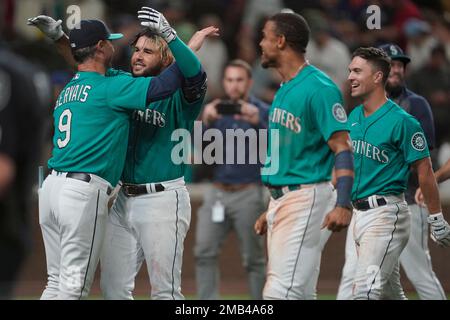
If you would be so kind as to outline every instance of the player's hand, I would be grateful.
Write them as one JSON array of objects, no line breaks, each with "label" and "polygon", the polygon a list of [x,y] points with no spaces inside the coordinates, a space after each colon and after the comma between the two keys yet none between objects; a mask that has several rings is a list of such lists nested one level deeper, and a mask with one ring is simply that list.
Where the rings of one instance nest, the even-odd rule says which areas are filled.
[{"label": "player's hand", "polygon": [[260,216],[256,221],[254,227],[255,232],[259,235],[264,235],[267,231],[267,211],[260,215]]},{"label": "player's hand", "polygon": [[428,218],[428,222],[430,225],[430,235],[433,241],[435,241],[438,245],[447,247],[450,246],[450,226],[444,218],[441,212],[436,214],[430,214]]},{"label": "player's hand", "polygon": [[218,28],[213,26],[210,26],[196,32],[191,38],[188,43],[188,46],[195,52],[197,52],[202,46],[204,42],[207,37],[216,37],[220,35],[219,33],[219,29]]},{"label": "player's hand", "polygon": [[235,120],[242,120],[247,122],[254,126],[258,125],[258,124],[260,120],[259,113],[259,109],[255,106],[254,105],[249,103],[242,100],[237,101],[241,104],[241,114],[236,114],[234,117]]},{"label": "player's hand", "polygon": [[222,100],[218,99],[215,99],[210,103],[205,106],[202,114],[202,118],[203,122],[208,125],[213,122],[221,118],[222,117],[217,111],[217,107],[216,109],[217,104]]},{"label": "player's hand", "polygon": [[138,18],[140,21],[141,26],[143,26],[149,29],[154,32],[160,36],[168,43],[175,39],[177,35],[176,32],[170,25],[164,16],[159,12],[149,7],[142,7],[140,11],[138,11]]},{"label": "player's hand", "polygon": [[415,197],[415,201],[417,204],[418,205],[422,207],[426,207],[423,194],[420,187],[416,190]]},{"label": "player's hand", "polygon": [[351,218],[352,213],[350,209],[341,207],[335,207],[331,212],[327,214],[321,227],[321,229],[325,228],[326,227],[330,230],[334,232],[339,232],[350,224]]},{"label": "player's hand", "polygon": [[40,15],[35,17],[27,19],[27,25],[34,26],[40,30],[48,37],[54,41],[59,40],[64,34],[61,24],[62,24],[62,20],[55,21],[52,17],[44,15]]}]

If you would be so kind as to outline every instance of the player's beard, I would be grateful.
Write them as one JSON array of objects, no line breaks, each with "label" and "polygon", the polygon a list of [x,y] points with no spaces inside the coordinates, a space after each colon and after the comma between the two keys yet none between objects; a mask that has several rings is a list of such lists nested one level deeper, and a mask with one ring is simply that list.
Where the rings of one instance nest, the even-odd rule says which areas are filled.
[{"label": "player's beard", "polygon": [[400,95],[403,90],[404,86],[405,86],[404,81],[402,81],[394,85],[389,83],[389,81],[387,81],[386,86],[386,90],[389,96],[392,97],[396,97]]},{"label": "player's beard", "polygon": [[133,67],[131,67],[132,73],[134,77],[142,77],[140,76],[147,77],[151,77],[159,75],[164,69],[165,69],[163,64],[161,62],[156,65],[151,67],[147,67],[139,72],[140,73],[136,73],[133,71]]},{"label": "player's beard", "polygon": [[267,69],[267,68],[271,68],[276,66],[276,62],[274,60],[268,59],[266,57],[266,60],[262,60],[261,63],[262,68]]}]

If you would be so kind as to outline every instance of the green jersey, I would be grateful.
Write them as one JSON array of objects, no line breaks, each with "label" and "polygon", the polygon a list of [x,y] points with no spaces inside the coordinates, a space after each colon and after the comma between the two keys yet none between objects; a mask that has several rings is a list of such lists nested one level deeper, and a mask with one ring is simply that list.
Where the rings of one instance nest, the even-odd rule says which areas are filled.
[{"label": "green jersey", "polygon": [[129,131],[130,115],[133,109],[145,110],[147,104],[146,99],[151,78],[134,78],[124,74],[120,74],[114,77],[107,77],[95,72],[78,72],[59,94],[53,114],[55,131],[53,139],[54,146],[51,158],[48,162],[48,167],[63,172],[83,172],[95,174],[110,182],[113,186],[117,184],[124,166]]},{"label": "green jersey", "polygon": [[355,178],[352,193],[352,201],[374,195],[397,195],[405,191],[409,175],[410,164],[418,160],[430,156],[424,134],[418,121],[391,100],[389,100],[369,117],[364,116],[363,106],[359,106],[353,110],[349,117],[350,131],[353,146]]},{"label": "green jersey", "polygon": [[[279,186],[285,185],[308,184],[331,180],[331,172],[334,165],[334,156],[327,143],[333,133],[339,131],[348,131],[347,118],[345,111],[342,105],[342,97],[339,89],[327,75],[313,66],[309,65],[304,68],[296,77],[282,85],[276,94],[270,110],[269,119],[269,133],[267,159],[265,165],[265,169],[273,166],[277,159],[272,159],[277,156],[271,153],[273,149],[278,150],[279,154],[278,161],[279,167],[275,174],[266,174],[262,171],[262,183]],[[271,130],[279,130],[279,141],[272,141]]]},{"label": "green jersey", "polygon": [[174,164],[171,160],[171,155],[173,147],[180,142],[171,140],[171,135],[177,129],[185,129],[192,132],[194,122],[200,113],[203,99],[200,99],[192,103],[188,103],[184,98],[182,90],[180,88],[176,93],[165,99],[156,102],[152,102],[145,111],[137,110],[133,113],[128,146],[125,168],[122,177],[122,181],[126,183],[140,184],[167,181],[171,180],[184,176],[185,170],[185,164]]}]

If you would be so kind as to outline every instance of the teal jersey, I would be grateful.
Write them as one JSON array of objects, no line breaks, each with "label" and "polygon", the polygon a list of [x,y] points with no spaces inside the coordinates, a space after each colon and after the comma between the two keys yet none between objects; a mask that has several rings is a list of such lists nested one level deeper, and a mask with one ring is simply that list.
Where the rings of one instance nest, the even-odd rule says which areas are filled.
[{"label": "teal jersey", "polygon": [[[335,131],[348,131],[346,112],[342,106],[343,102],[340,90],[328,76],[314,66],[308,65],[296,77],[282,85],[276,94],[270,110],[269,119],[269,133],[267,158],[262,175],[262,183],[279,186],[284,185],[308,184],[331,180],[331,172],[334,165],[334,154],[326,143]],[[271,174],[263,173],[267,168],[276,166],[276,155],[272,153],[272,149],[278,150],[279,154],[278,161],[279,168]],[[272,141],[272,130],[279,130],[279,141]]]},{"label": "teal jersey", "polygon": [[165,99],[156,102],[152,102],[145,111],[136,110],[133,114],[126,160],[125,167],[122,177],[122,181],[126,183],[140,184],[158,182],[172,180],[184,176],[186,164],[176,164],[171,161],[171,156],[174,146],[180,143],[179,141],[171,141],[171,135],[177,129],[185,129],[192,132],[194,122],[200,113],[203,99],[200,99],[192,103],[188,103],[184,98],[182,90],[180,88],[176,93]]},{"label": "teal jersey", "polygon": [[375,112],[369,116],[365,118],[363,106],[359,106],[353,110],[349,117],[350,133],[354,154],[354,166],[355,178],[352,193],[352,201],[374,195],[395,195],[403,193],[406,188],[410,170],[410,165],[417,160],[429,157],[429,152],[423,131],[418,121],[391,100],[389,100]]},{"label": "teal jersey", "polygon": [[124,167],[129,130],[130,116],[133,109],[145,110],[147,104],[146,99],[151,78],[133,78],[126,74],[119,74],[114,77],[107,77],[95,72],[78,72],[59,94],[53,114],[55,131],[53,139],[53,146],[52,156],[48,163],[48,167],[63,172],[84,172],[98,175],[113,185],[117,184]]}]

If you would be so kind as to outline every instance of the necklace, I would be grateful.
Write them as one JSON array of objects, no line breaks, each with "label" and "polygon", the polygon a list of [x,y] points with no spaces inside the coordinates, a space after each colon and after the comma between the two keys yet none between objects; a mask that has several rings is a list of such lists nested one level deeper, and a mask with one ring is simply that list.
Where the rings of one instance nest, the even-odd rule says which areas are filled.
[{"label": "necklace", "polygon": [[307,60],[305,60],[305,61],[298,69],[295,75],[290,79],[286,81],[281,82],[280,86],[281,86],[295,78],[302,70],[302,69],[308,65],[309,65],[309,61]]},{"label": "necklace", "polygon": [[296,73],[294,77],[296,77],[301,71],[305,66],[309,65],[309,61],[308,60],[304,60],[306,61],[299,67],[297,72]]}]

